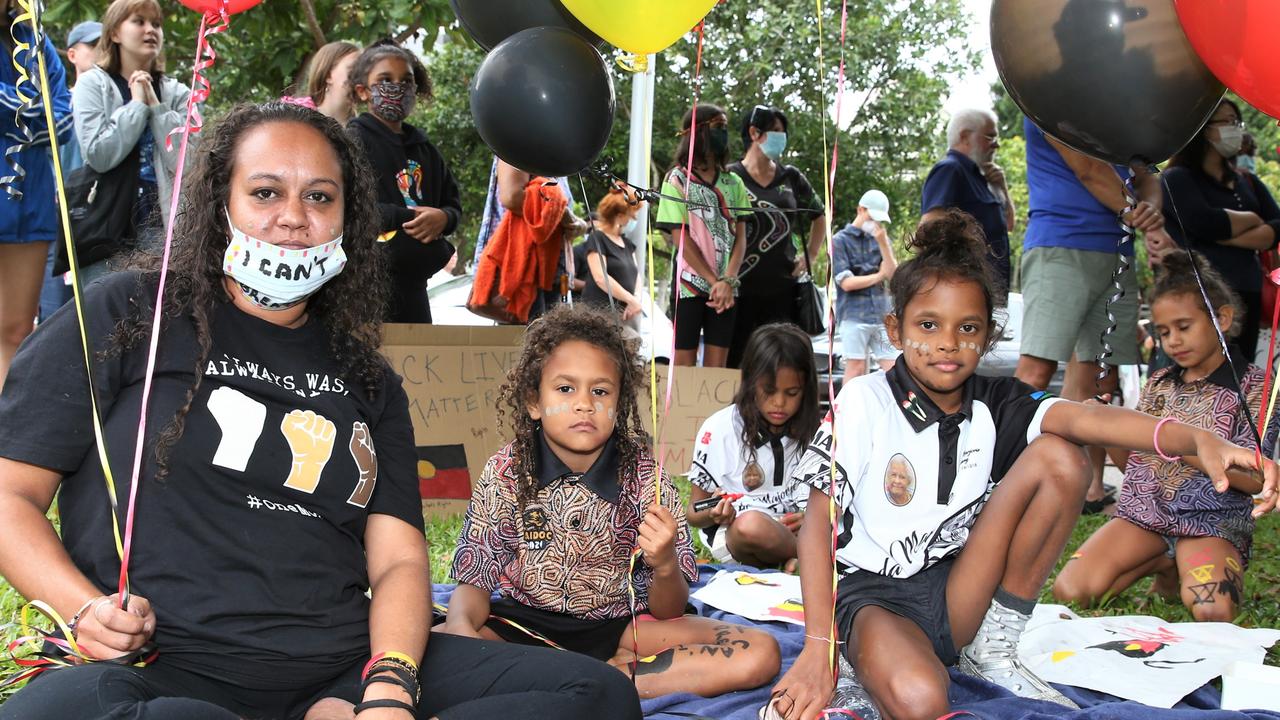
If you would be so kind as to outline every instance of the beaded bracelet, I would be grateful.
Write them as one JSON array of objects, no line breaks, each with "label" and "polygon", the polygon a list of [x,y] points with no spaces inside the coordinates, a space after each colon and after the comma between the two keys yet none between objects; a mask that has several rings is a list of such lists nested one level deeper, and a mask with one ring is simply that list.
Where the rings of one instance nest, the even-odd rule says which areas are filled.
[{"label": "beaded bracelet", "polygon": [[1166,423],[1172,422],[1176,422],[1174,418],[1166,417],[1157,422],[1153,435],[1153,448],[1159,457],[1167,462],[1176,462],[1182,459],[1182,456],[1170,456],[1164,453],[1161,449],[1158,440],[1158,436],[1161,429]]},{"label": "beaded bracelet", "polygon": [[731,287],[729,288],[736,290],[740,288],[741,284],[740,278],[736,276],[730,276],[726,275],[718,278],[718,282],[723,282]]}]

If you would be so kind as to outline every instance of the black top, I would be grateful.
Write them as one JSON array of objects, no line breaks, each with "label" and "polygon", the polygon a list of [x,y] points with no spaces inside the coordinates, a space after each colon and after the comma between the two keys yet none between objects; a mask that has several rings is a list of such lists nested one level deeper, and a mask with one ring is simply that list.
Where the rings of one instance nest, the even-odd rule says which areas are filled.
[{"label": "black top", "polygon": [[[406,122],[402,126],[402,134],[396,134],[370,113],[363,113],[352,120],[347,127],[364,149],[374,174],[383,232],[395,234],[385,236],[392,283],[392,296],[388,320],[392,322],[428,323],[432,320],[426,289],[427,280],[447,264],[454,251],[453,245],[443,238],[454,233],[462,213],[459,189],[446,161],[422,131]],[[414,206],[439,208],[450,217],[439,237],[426,245],[402,231],[402,225],[414,218]]]},{"label": "black top", "polygon": [[1262,271],[1257,251],[1220,245],[1232,237],[1230,220],[1225,210],[1249,211],[1256,213],[1280,235],[1280,209],[1263,183],[1240,173],[1234,173],[1234,187],[1229,187],[1200,168],[1177,166],[1163,172],[1165,227],[1175,240],[1203,254],[1234,289],[1241,292],[1260,292],[1262,287]]},{"label": "black top", "polygon": [[[587,238],[587,254],[603,255],[607,273],[612,282],[629,292],[635,292],[638,273],[638,268],[635,256],[635,247],[628,238],[623,237],[624,247],[619,247],[600,230],[595,230]],[[609,294],[595,282],[594,276],[588,271],[585,278],[586,282],[582,298],[583,302],[609,307]],[[615,299],[614,304],[620,308],[621,303]]]},{"label": "black top", "polygon": [[758,185],[741,161],[726,166],[728,170],[736,174],[743,180],[753,208],[792,210],[802,209],[808,212],[777,212],[757,211],[747,218],[747,246],[739,274],[741,281],[739,296],[772,296],[795,282],[793,274],[797,239],[802,247],[806,244],[811,223],[825,212],[824,206],[801,171],[791,165],[779,165],[769,186]]},{"label": "black top", "polygon": [[[155,480],[154,441],[182,406],[195,378],[195,328],[187,315],[172,317],[163,328],[148,413],[148,436],[136,509],[130,575],[133,592],[150,600],[158,617],[155,640],[166,662],[240,687],[290,690],[330,679],[369,653],[367,578],[364,537],[368,513],[388,514],[422,530],[413,430],[399,376],[386,367],[386,380],[374,398],[344,376],[328,349],[327,333],[315,320],[296,330],[277,326],[221,302],[211,317],[212,345],[180,439],[169,449],[167,478]],[[112,535],[110,504],[96,451],[80,337],[74,310],[67,305],[34,332],[16,356],[0,404],[0,456],[65,473],[59,496],[63,543],[76,566],[106,595],[116,591],[119,567]],[[105,435],[122,514],[128,495],[147,353],[145,344],[93,362]],[[123,271],[90,288],[84,306],[95,353],[106,347],[109,330],[135,306],[150,316],[157,283]]]}]

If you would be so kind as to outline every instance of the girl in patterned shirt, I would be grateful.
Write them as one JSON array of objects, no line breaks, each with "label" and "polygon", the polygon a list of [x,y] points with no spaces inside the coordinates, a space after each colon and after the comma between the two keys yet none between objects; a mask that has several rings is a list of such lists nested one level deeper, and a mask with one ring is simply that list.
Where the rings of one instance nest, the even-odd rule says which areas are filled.
[{"label": "girl in patterned shirt", "polygon": [[[1228,482],[1215,483],[1200,470],[1155,452],[1135,452],[1129,455],[1116,517],[1095,532],[1065,566],[1052,588],[1057,599],[1089,604],[1123,591],[1144,576],[1155,575],[1153,590],[1167,596],[1179,597],[1197,621],[1231,622],[1238,613],[1254,527],[1252,494],[1261,491],[1261,483],[1252,475],[1233,471]],[[1163,349],[1177,365],[1153,373],[1140,400],[1139,410],[1163,418],[1162,423],[1175,421],[1205,429],[1248,449],[1257,447],[1251,424],[1263,402],[1264,373],[1235,348],[1229,363],[1219,343],[1217,328],[1231,336],[1243,314],[1238,299],[1208,262],[1197,256],[1197,264],[1215,314],[1211,317],[1185,254],[1167,256],[1158,274],[1151,300],[1152,319]],[[1274,445],[1277,424],[1272,422],[1261,451],[1268,458]],[[1250,407],[1241,410],[1234,377],[1238,377]]]},{"label": "girl in patterned shirt", "polygon": [[683,691],[709,696],[762,685],[774,677],[781,663],[777,643],[768,633],[702,617],[684,615],[690,585],[698,576],[679,494],[649,453],[650,438],[640,425],[636,399],[645,377],[635,343],[625,339],[617,314],[581,305],[559,306],[529,326],[521,356],[500,392],[499,407],[516,439],[489,460],[475,486],[451,572],[458,583],[443,630],[452,634],[567,649],[604,660],[633,676],[642,698]]}]

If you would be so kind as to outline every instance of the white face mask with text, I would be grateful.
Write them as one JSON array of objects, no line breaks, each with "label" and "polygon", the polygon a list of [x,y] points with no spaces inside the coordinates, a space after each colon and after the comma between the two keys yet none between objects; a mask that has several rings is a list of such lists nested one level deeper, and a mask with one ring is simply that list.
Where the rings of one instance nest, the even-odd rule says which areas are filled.
[{"label": "white face mask with text", "polygon": [[319,290],[322,285],[342,272],[347,260],[340,235],[327,243],[312,248],[298,249],[282,248],[250,236],[235,227],[227,214],[231,237],[223,261],[224,273],[236,281],[245,297],[259,307],[269,310],[282,310],[298,304]]}]

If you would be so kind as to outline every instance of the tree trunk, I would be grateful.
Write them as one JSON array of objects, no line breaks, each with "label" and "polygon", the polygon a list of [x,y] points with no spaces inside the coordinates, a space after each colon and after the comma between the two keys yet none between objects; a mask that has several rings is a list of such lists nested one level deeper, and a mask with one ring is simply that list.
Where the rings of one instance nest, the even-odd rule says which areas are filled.
[{"label": "tree trunk", "polygon": [[302,7],[307,24],[312,36],[314,46],[317,50],[327,42],[325,35],[318,21],[313,0],[299,0]]}]

